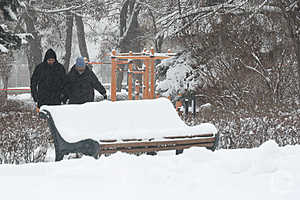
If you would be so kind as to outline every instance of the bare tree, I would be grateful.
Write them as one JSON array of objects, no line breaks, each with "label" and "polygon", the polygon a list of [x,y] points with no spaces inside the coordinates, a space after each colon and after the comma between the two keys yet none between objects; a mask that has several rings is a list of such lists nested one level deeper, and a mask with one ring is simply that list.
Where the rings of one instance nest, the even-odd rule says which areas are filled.
[{"label": "bare tree", "polygon": [[[281,8],[277,1],[222,1],[206,3],[195,1],[180,1],[177,5],[178,9],[168,12],[158,20],[158,27],[160,27],[162,32],[168,33],[170,37],[174,38],[184,46],[187,52],[191,52],[194,62],[192,66],[194,70],[189,76],[198,81],[199,85],[195,92],[201,98],[203,103],[211,103],[227,110],[242,109],[247,109],[254,112],[257,107],[261,108],[266,110],[275,106],[290,105],[296,103],[295,94],[299,94],[297,84],[295,84],[297,75],[295,65],[296,51],[289,46],[295,46],[297,43],[291,35],[295,35],[297,28],[293,22],[289,22],[287,19],[297,19],[297,17],[283,17],[284,11],[288,14],[293,13],[290,9],[297,8],[298,1],[285,1],[284,9]],[[292,24],[292,34],[287,31],[290,24]]]},{"label": "bare tree", "polygon": [[[138,38],[140,34],[140,32],[138,18],[140,11],[141,7],[139,3],[135,0],[123,0],[122,5],[120,13],[120,25],[119,23],[120,31],[120,35],[119,44],[120,52],[127,52],[131,51],[136,52],[140,52],[141,50],[140,42]],[[124,72],[120,71],[117,74],[117,91],[121,92],[123,77],[123,73]]]},{"label": "bare tree", "polygon": [[84,26],[83,21],[81,16],[75,15],[75,19],[76,23],[77,32],[79,47],[81,55],[82,56],[87,57],[85,58],[89,58],[89,54],[88,53],[86,41],[85,34]]},{"label": "bare tree", "polygon": [[68,72],[69,70],[70,62],[72,47],[73,26],[74,16],[71,12],[67,12],[66,15],[66,33],[65,46],[65,50],[64,63],[65,71]]},{"label": "bare tree", "polygon": [[[287,27],[289,32],[287,36],[291,38],[295,53],[297,61],[298,77],[298,86],[300,86],[300,21],[299,23],[300,17],[300,1],[298,0],[289,0],[287,1],[281,0],[276,2],[279,7],[280,7],[282,14],[282,15],[286,21]],[[298,97],[300,101],[300,93],[298,93]]]},{"label": "bare tree", "polygon": [[3,83],[4,87],[2,88],[5,90],[0,92],[0,105],[4,105],[5,106],[7,102],[7,97],[8,79],[10,75],[12,67],[12,63],[14,59],[13,56],[12,49],[18,49],[21,45],[21,39],[16,35],[12,33],[13,32],[8,29],[13,29],[11,28],[15,26],[12,24],[8,23],[8,21],[16,21],[16,13],[18,7],[20,6],[18,1],[12,0],[14,1],[5,1],[0,3],[0,24],[1,22],[0,31],[0,77]]},{"label": "bare tree", "polygon": [[31,41],[29,41],[29,44],[26,52],[27,54],[28,62],[28,66],[30,74],[30,76],[33,72],[36,65],[37,66],[42,60],[42,53],[41,36],[36,28],[37,20],[38,15],[34,12],[36,11],[28,10],[27,9],[24,19],[26,26],[26,31],[32,35],[33,37]]},{"label": "bare tree", "polygon": [[[26,31],[32,34],[33,39],[29,41],[28,49],[27,53],[29,70],[31,75],[36,66],[42,61],[42,51],[43,53],[42,38],[41,31],[53,33],[50,38],[49,36],[46,40],[48,44],[47,48],[50,46],[55,46],[60,47],[65,46],[66,53],[64,56],[64,65],[67,71],[68,70],[70,61],[72,44],[73,14],[74,12],[87,7],[93,1],[80,1],[76,0],[68,1],[47,1],[39,2],[27,0],[23,2],[25,6],[22,10],[21,17],[19,20],[20,28],[24,21]],[[84,31],[83,26],[82,19],[79,19],[77,24],[78,36],[80,36],[80,41],[85,42],[84,35],[80,34]],[[83,45],[80,44],[80,50],[87,52],[86,47],[82,48]],[[61,26],[65,20],[67,26]],[[56,34],[58,38],[53,38]],[[80,52],[85,55],[87,53]]]}]

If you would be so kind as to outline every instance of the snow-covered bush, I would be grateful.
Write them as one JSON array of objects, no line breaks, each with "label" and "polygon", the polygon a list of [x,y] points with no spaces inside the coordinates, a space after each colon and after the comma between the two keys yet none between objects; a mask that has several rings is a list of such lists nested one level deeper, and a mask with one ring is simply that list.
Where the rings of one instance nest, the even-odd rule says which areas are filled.
[{"label": "snow-covered bush", "polygon": [[223,120],[218,122],[217,121],[215,125],[219,128],[219,133],[221,134],[220,141],[220,148],[251,148],[260,146],[263,143],[268,140],[273,140],[277,142],[280,146],[300,144],[300,132],[299,116],[295,115],[293,116],[283,116],[281,117],[269,116],[253,118],[247,118],[234,121],[227,121]]},{"label": "snow-covered bush", "polygon": [[33,162],[40,162],[44,161],[51,137],[47,127],[47,123],[39,118],[35,112],[29,110],[19,109],[22,106],[17,103],[12,101],[8,101],[8,105],[4,107],[5,106],[0,106],[0,164],[8,163],[13,164],[19,164]]},{"label": "snow-covered bush", "polygon": [[174,98],[179,94],[183,95],[188,92],[194,91],[204,82],[199,81],[199,77],[195,76],[196,72],[192,67],[196,61],[192,58],[190,53],[180,53],[179,55],[162,61],[161,63],[156,66],[156,91],[161,95],[166,97],[170,96]]},{"label": "snow-covered bush", "polygon": [[243,113],[242,111],[238,112],[229,112],[214,108],[213,112],[210,112],[209,115],[203,115],[199,112],[194,120],[192,116],[185,118],[187,123],[193,125],[205,122],[211,122],[217,127],[220,137],[219,148],[223,149],[252,148],[260,146],[263,143],[268,140],[273,140],[277,142],[279,146],[300,144],[300,109],[292,112],[273,111],[268,113]]}]

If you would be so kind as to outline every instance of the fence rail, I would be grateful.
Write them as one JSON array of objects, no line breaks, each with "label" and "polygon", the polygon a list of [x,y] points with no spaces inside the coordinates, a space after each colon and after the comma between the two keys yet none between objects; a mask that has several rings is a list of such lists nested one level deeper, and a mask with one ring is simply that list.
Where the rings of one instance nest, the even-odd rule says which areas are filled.
[{"label": "fence rail", "polygon": [[0,89],[0,94],[3,92],[7,92],[9,94],[15,94],[26,93],[30,93],[31,91],[31,89],[29,88],[11,88],[7,89]]}]

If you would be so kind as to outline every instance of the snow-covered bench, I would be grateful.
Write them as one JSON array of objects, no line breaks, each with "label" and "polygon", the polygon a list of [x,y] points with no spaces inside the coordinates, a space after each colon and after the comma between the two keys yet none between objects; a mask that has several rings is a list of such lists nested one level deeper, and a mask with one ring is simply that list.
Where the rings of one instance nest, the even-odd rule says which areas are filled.
[{"label": "snow-covered bench", "polygon": [[169,100],[165,98],[151,100],[123,101],[112,102],[108,101],[96,102],[79,105],[41,106],[40,113],[41,116],[48,119],[48,124],[55,141],[56,160],[62,160],[64,155],[73,152],[79,152],[96,158],[102,154],[110,154],[118,151],[131,153],[146,152],[153,152],[165,150],[176,150],[176,153],[180,153],[185,149],[193,146],[206,147],[214,150],[217,144],[217,130],[214,125],[207,123],[192,127],[187,126],[180,118]]}]

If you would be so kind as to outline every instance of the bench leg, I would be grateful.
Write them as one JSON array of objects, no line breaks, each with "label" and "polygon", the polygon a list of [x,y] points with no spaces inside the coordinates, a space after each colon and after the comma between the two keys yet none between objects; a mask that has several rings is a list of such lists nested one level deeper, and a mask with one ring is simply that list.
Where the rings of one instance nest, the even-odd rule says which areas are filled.
[{"label": "bench leg", "polygon": [[182,154],[184,150],[182,149],[177,149],[176,151],[176,155]]},{"label": "bench leg", "polygon": [[59,161],[63,160],[64,155],[62,153],[56,152],[55,159],[55,161]]},{"label": "bench leg", "polygon": [[145,154],[150,155],[154,156],[157,155],[157,152],[148,152]]}]

